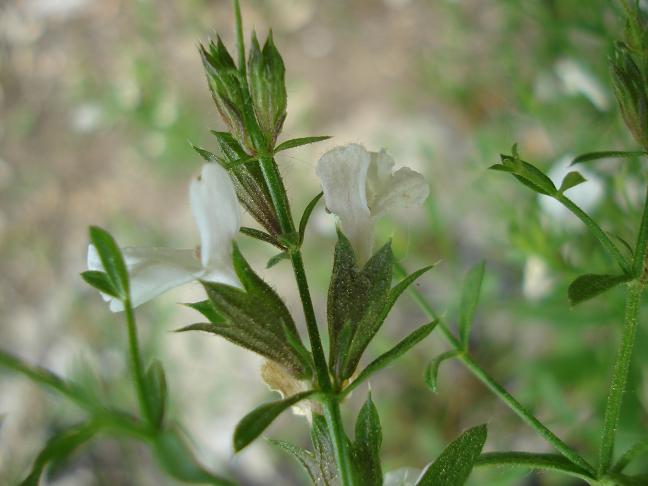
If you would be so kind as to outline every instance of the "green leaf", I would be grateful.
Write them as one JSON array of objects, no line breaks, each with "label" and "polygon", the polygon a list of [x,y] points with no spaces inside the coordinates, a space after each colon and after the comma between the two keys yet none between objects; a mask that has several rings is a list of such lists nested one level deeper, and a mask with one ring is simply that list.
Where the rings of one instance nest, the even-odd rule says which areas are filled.
[{"label": "green leaf", "polygon": [[571,283],[568,289],[568,297],[571,305],[575,305],[590,299],[598,295],[607,291],[620,284],[630,281],[632,277],[628,275],[614,275],[586,274],[578,277]]},{"label": "green leaf", "polygon": [[316,393],[315,389],[299,393],[285,399],[265,404],[258,407],[246,415],[238,424],[235,429],[233,438],[234,448],[236,452],[240,451],[260,435],[275,419],[279,415],[288,408],[294,405],[300,401]]},{"label": "green leaf", "polygon": [[297,138],[285,141],[278,145],[275,149],[275,153],[285,150],[297,147],[308,144],[314,143],[332,138],[329,136],[313,136],[311,137]]},{"label": "green leaf", "polygon": [[245,227],[241,227],[240,232],[255,239],[269,243],[283,250],[286,247],[273,236],[267,233],[253,228]]},{"label": "green leaf", "polygon": [[531,469],[539,469],[556,471],[586,480],[593,479],[588,471],[574,464],[569,460],[563,456],[558,454],[544,454],[521,452],[512,451],[514,452],[499,452],[485,453],[481,454],[475,463],[475,467],[482,466],[494,466],[523,467]]},{"label": "green leaf", "polygon": [[99,428],[98,423],[92,422],[83,423],[63,430],[52,437],[38,455],[32,468],[29,474],[20,484],[22,486],[38,486],[41,475],[49,463],[61,460],[70,456],[75,450],[88,441],[98,432]]},{"label": "green leaf", "polygon": [[354,463],[359,477],[362,478],[362,484],[369,486],[382,486],[383,482],[383,476],[380,458],[380,449],[382,442],[382,432],[378,412],[369,393],[368,397],[360,411],[356,422],[355,431],[355,440],[352,447]]},{"label": "green leaf", "polygon": [[306,207],[304,211],[300,220],[299,227],[299,244],[301,245],[304,240],[305,231],[310,217],[316,205],[323,195],[323,192],[321,192],[313,198]]},{"label": "green leaf", "polygon": [[290,255],[288,251],[282,251],[269,259],[266,265],[267,270],[268,269],[273,267],[283,260],[286,260],[290,258]]},{"label": "green leaf", "polygon": [[81,272],[81,276],[86,283],[103,293],[116,298],[121,298],[117,291],[112,284],[110,280],[105,272],[97,271],[86,271],[82,273]]},{"label": "green leaf", "polygon": [[[335,457],[335,452],[332,440],[329,434],[329,430],[325,419],[322,415],[314,414],[311,429],[311,440],[313,447],[314,455],[319,466],[321,482],[316,484],[324,486],[338,486],[338,469]],[[348,441],[346,435],[344,439]]]},{"label": "green leaf", "polygon": [[592,152],[583,154],[575,158],[570,164],[573,165],[581,163],[586,162],[608,158],[628,158],[641,156],[646,155],[646,151],[600,151],[598,152]]},{"label": "green leaf", "polygon": [[419,328],[411,333],[390,350],[381,355],[373,361],[361,372],[358,375],[352,383],[342,391],[345,395],[365,381],[372,375],[378,371],[384,368],[403,355],[417,344],[428,336],[435,328],[439,321],[436,320]]},{"label": "green leaf", "polygon": [[467,480],[472,470],[474,465],[480,454],[487,437],[487,430],[486,425],[481,425],[468,430],[449,445],[445,449],[435,462],[428,466],[417,483],[417,486],[462,486]]},{"label": "green leaf", "polygon": [[464,279],[460,303],[459,328],[460,340],[464,349],[468,347],[470,333],[476,308],[480,297],[481,289],[485,271],[485,261],[481,261],[480,263],[471,268]]},{"label": "green leaf", "polygon": [[234,484],[224,479],[213,475],[207,471],[200,465],[179,430],[175,427],[171,429],[166,429],[155,436],[155,440],[153,444],[153,451],[158,461],[165,471],[173,478],[184,482],[193,483],[208,483],[217,486],[231,486]]},{"label": "green leaf", "polygon": [[637,458],[643,455],[648,455],[648,438],[635,444],[622,455],[614,465],[611,470],[614,472],[621,472],[633,461]]},{"label": "green leaf", "polygon": [[576,171],[570,171],[564,178],[559,189],[559,192],[563,193],[569,189],[574,187],[586,181],[585,177],[580,173]]},{"label": "green leaf", "polygon": [[210,299],[205,300],[192,303],[184,303],[183,305],[190,308],[194,309],[200,313],[209,320],[210,323],[215,324],[219,324],[224,322],[224,317],[219,314],[209,300]]},{"label": "green leaf", "polygon": [[440,365],[445,361],[456,357],[460,354],[458,350],[452,350],[441,354],[436,358],[426,367],[424,375],[424,380],[426,384],[431,391],[435,393],[437,392],[437,381]]},{"label": "green leaf", "polygon": [[129,297],[129,278],[127,268],[120,250],[114,239],[107,231],[95,226],[90,226],[89,233],[91,242],[96,249],[104,270],[117,293],[122,300]]},{"label": "green leaf", "polygon": [[146,371],[145,377],[146,381],[146,390],[149,397],[149,401],[153,407],[152,414],[153,423],[159,428],[163,424],[167,403],[167,384],[164,370],[162,364],[159,360],[154,359]]},{"label": "green leaf", "polygon": [[313,453],[307,450],[284,441],[279,440],[269,439],[270,443],[278,447],[291,455],[301,464],[308,474],[311,481],[314,485],[327,485],[332,483],[326,483],[322,481],[323,477],[321,473],[321,469],[319,463],[317,462]]},{"label": "green leaf", "polygon": [[512,156],[502,154],[501,159],[502,163],[491,166],[490,169],[512,173],[515,177],[528,187],[537,192],[544,195],[555,195],[557,192],[556,188],[551,179],[535,166],[527,162],[522,160],[515,154]]}]

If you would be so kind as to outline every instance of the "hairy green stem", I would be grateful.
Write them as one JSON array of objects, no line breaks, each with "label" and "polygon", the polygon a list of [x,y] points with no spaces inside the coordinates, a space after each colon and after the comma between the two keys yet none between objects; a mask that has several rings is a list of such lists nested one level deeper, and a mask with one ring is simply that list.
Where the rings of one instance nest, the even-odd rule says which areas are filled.
[{"label": "hairy green stem", "polygon": [[323,402],[324,413],[331,436],[335,455],[340,475],[341,484],[345,486],[355,486],[355,481],[347,438],[344,429],[338,399],[329,395]]},{"label": "hairy green stem", "polygon": [[141,412],[146,419],[147,423],[151,424],[153,420],[153,412],[148,393],[146,391],[146,384],[144,370],[142,362],[133,308],[129,297],[123,301],[128,332],[129,354],[129,358],[130,366]]},{"label": "hairy green stem", "polygon": [[[459,352],[458,357],[472,374],[485,385],[517,415],[524,422],[535,430],[557,450],[574,464],[580,467],[589,473],[594,473],[594,468],[581,456],[566,444],[552,432],[527,409],[520,403],[501,385],[480,367],[464,350],[460,342],[452,333],[444,322],[440,321],[438,326],[453,348]],[[410,287],[409,292],[413,299],[430,319],[438,319],[435,311],[416,288]],[[397,262],[396,267],[397,273],[403,276],[407,275],[405,269]]]},{"label": "hairy green stem", "polygon": [[623,334],[617,358],[614,367],[609,389],[604,419],[604,427],[600,447],[598,472],[600,476],[608,472],[613,458],[615,438],[625,391],[633,352],[638,320],[643,284],[638,281],[633,281],[628,284],[626,300]]}]

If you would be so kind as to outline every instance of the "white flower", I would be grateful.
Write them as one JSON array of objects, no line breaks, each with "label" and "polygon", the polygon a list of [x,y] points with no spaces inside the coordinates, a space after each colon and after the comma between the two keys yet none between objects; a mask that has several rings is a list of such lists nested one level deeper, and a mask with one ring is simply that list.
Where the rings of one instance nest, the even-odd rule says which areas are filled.
[{"label": "white flower", "polygon": [[350,241],[355,251],[359,264],[365,263],[372,254],[374,224],[377,217],[394,208],[421,205],[429,193],[429,188],[421,174],[406,167],[393,172],[394,160],[383,150],[379,152],[369,152],[358,144],[351,144],[334,148],[322,156],[317,165],[316,172],[321,181],[327,208],[339,218],[341,230]]},{"label": "white flower", "polygon": [[[129,247],[121,248],[129,273],[132,306],[137,306],[171,289],[198,279],[240,286],[232,265],[231,255],[233,241],[240,228],[240,208],[232,181],[226,170],[216,163],[209,163],[204,165],[200,176],[190,183],[190,202],[192,211],[200,236],[200,250],[159,248]],[[88,251],[88,269],[104,271],[95,247],[90,245]],[[123,311],[122,301],[103,294],[103,299],[110,302],[110,309],[114,312]]]}]

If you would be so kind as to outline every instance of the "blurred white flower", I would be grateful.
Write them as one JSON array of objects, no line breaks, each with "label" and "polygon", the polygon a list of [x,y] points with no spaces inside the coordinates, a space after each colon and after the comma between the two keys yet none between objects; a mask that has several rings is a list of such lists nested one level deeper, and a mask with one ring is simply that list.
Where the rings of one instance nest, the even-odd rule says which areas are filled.
[{"label": "blurred white flower", "polygon": [[523,276],[523,293],[526,298],[532,301],[538,300],[546,296],[551,292],[553,285],[553,280],[549,274],[549,270],[543,259],[535,255],[531,255],[527,260],[525,264]]},{"label": "blurred white flower", "polygon": [[316,172],[321,181],[327,208],[339,218],[341,230],[351,242],[359,264],[365,263],[372,254],[374,221],[384,213],[395,208],[421,205],[429,194],[429,187],[421,174],[406,167],[393,172],[394,160],[383,150],[379,152],[369,152],[363,147],[357,144],[351,144],[334,148],[322,156],[317,165]]},{"label": "blurred white flower", "polygon": [[[233,269],[231,257],[233,241],[240,228],[240,207],[231,178],[225,169],[215,163],[209,163],[204,165],[200,176],[190,183],[190,202],[192,211],[200,236],[200,248],[198,252],[190,249],[183,249],[128,247],[122,249],[130,277],[131,300],[134,307],[139,305],[171,289],[198,279],[240,286],[239,282]],[[88,269],[93,270],[104,270],[94,246],[90,245],[88,251]],[[123,311],[123,302],[104,294],[103,299],[110,302],[110,309],[114,312]]]},{"label": "blurred white flower", "polygon": [[383,486],[414,486],[417,482],[420,475],[421,477],[421,470],[413,468],[404,467],[396,470],[387,472],[384,477]]},{"label": "blurred white flower", "polygon": [[610,103],[607,92],[599,81],[579,63],[573,59],[563,58],[558,61],[555,66],[556,73],[562,82],[565,91],[570,94],[581,94],[587,98],[599,111],[608,111]]}]

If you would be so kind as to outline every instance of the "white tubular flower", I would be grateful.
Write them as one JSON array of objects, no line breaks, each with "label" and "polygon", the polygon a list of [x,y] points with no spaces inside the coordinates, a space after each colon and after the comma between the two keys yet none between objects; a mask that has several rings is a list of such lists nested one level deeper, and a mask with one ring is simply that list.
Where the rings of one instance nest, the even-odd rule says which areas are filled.
[{"label": "white tubular flower", "polygon": [[339,218],[341,230],[350,241],[355,251],[358,262],[362,264],[368,260],[372,253],[374,224],[377,217],[392,209],[421,205],[429,194],[429,187],[420,173],[405,167],[393,172],[394,160],[383,150],[379,152],[369,152],[357,143],[334,148],[323,155],[317,164],[316,173],[320,179],[327,208]]},{"label": "white tubular flower", "polygon": [[[231,255],[233,241],[240,228],[240,207],[231,178],[225,169],[216,163],[209,163],[204,165],[200,176],[192,181],[190,187],[190,202],[192,211],[200,236],[200,252],[191,250],[160,248],[124,247],[122,251],[129,273],[132,305],[135,307],[171,289],[198,279],[240,286],[232,265]],[[94,246],[89,245],[87,266],[91,270],[104,270]],[[123,311],[122,301],[103,294],[103,299],[110,302],[110,309],[114,312]]]}]

